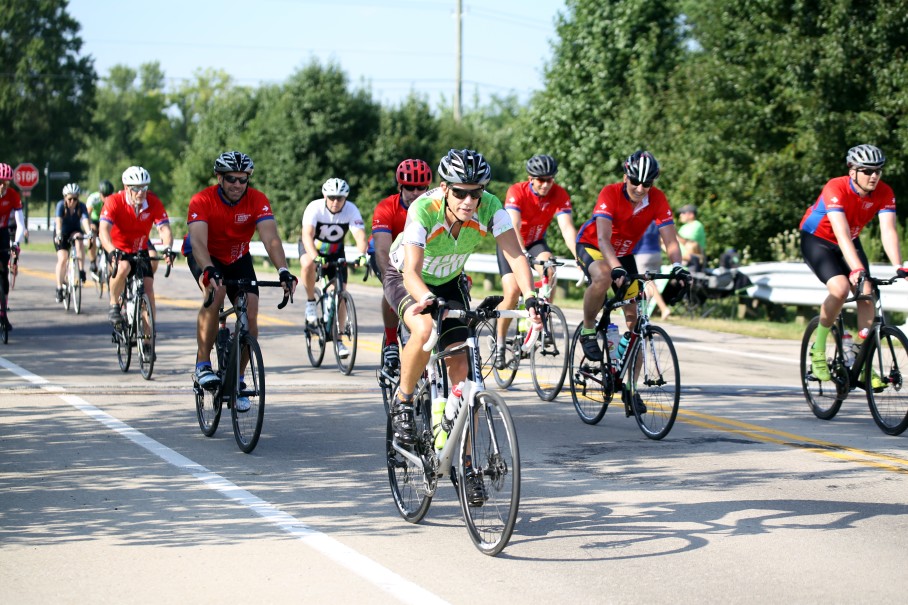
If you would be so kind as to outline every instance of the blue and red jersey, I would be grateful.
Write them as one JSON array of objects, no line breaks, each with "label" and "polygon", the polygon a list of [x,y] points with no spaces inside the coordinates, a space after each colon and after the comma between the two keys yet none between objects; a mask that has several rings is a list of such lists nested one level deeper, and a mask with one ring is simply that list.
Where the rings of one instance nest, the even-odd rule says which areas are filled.
[{"label": "blue and red jersey", "polygon": [[832,179],[826,183],[815,203],[807,209],[800,223],[800,230],[810,233],[834,244],[838,242],[828,217],[828,213],[843,212],[847,221],[852,239],[856,239],[864,227],[878,214],[896,211],[895,195],[890,186],[880,181],[875,190],[868,195],[861,197],[848,175]]}]

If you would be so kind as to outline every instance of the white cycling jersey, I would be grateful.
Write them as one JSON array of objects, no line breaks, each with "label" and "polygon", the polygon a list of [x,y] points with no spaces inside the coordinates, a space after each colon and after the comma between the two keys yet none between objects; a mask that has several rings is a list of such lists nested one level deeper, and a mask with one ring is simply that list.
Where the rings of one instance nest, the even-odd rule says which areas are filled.
[{"label": "white cycling jersey", "polygon": [[348,199],[340,211],[335,214],[330,212],[327,208],[325,198],[314,200],[308,204],[303,214],[302,223],[303,227],[310,225],[314,227],[314,237],[316,247],[321,254],[333,254],[343,250],[344,239],[349,229],[354,229],[364,231],[364,222],[358,208]]}]

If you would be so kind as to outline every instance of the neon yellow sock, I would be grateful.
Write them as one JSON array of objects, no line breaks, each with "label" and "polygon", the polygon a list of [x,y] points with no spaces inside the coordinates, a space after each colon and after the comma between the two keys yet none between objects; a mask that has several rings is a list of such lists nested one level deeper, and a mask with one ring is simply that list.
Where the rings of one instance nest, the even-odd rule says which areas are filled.
[{"label": "neon yellow sock", "polygon": [[827,338],[829,333],[831,329],[830,327],[825,327],[821,324],[818,324],[816,331],[816,338],[815,343],[821,348],[826,348]]}]

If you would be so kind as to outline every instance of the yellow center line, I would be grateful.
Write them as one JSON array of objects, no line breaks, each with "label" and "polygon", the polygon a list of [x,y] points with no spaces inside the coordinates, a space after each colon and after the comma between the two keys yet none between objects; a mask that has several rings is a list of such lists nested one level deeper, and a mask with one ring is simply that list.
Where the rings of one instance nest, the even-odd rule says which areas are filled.
[{"label": "yellow center line", "polygon": [[886,454],[868,451],[843,445],[734,420],[722,418],[688,410],[679,410],[679,419],[683,422],[704,428],[741,435],[759,441],[792,447],[842,460],[875,467],[900,473],[908,474],[908,459]]}]

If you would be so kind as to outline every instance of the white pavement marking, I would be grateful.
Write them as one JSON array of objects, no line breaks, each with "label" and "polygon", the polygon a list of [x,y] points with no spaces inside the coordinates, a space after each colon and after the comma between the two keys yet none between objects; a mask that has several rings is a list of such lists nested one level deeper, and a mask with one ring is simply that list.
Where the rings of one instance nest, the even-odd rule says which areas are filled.
[{"label": "white pavement marking", "polygon": [[445,604],[444,600],[329,536],[310,527],[304,523],[251,493],[117,419],[77,396],[61,394],[62,388],[0,356],[0,366],[51,393],[113,431],[123,436],[175,467],[191,474],[205,485],[251,510],[281,530],[303,541],[306,545],[371,583],[404,603],[421,604],[432,603]]}]

